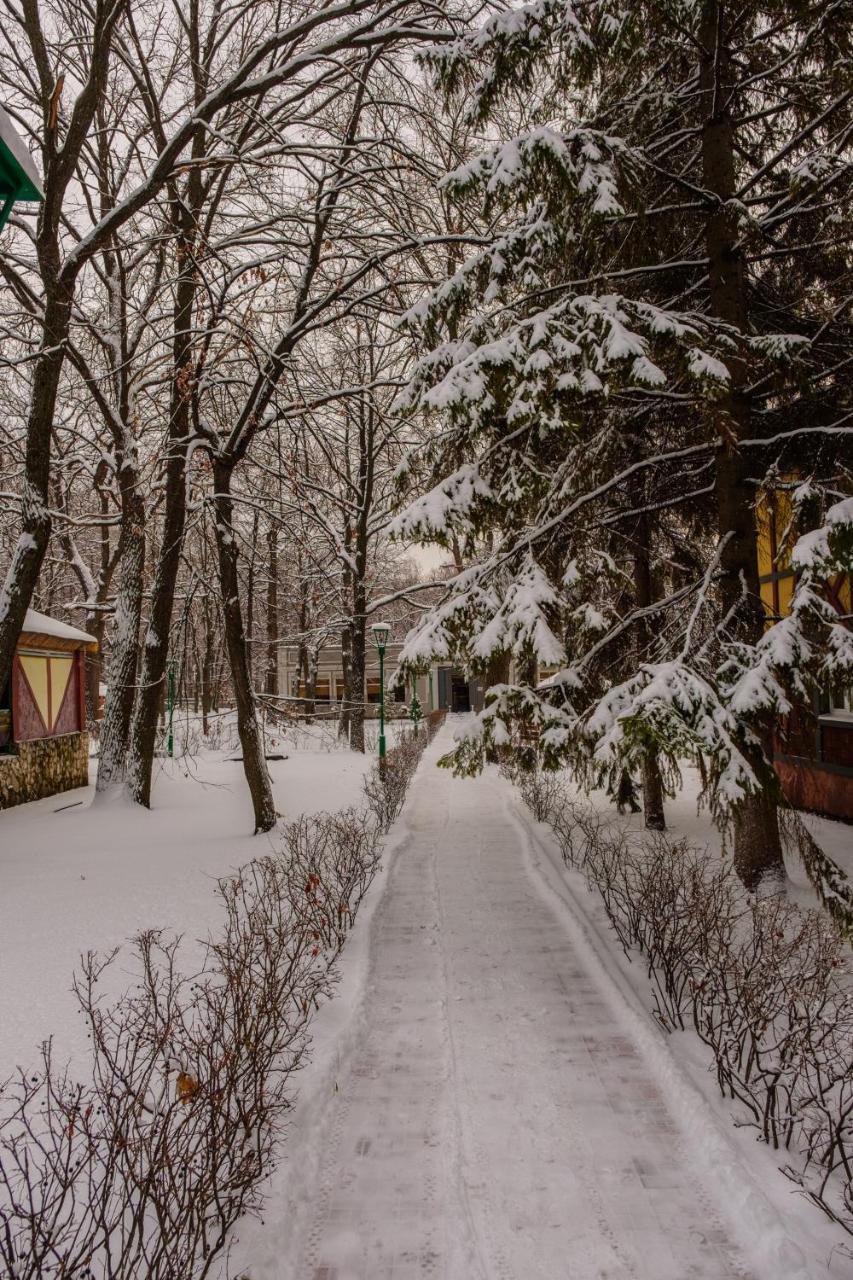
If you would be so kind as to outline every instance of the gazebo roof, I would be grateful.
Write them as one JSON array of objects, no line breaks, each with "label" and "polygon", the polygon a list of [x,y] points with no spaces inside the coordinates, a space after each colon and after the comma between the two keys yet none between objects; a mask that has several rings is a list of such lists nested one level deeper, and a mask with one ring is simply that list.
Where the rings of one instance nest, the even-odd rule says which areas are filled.
[{"label": "gazebo roof", "polygon": [[40,647],[44,647],[46,641],[60,641],[62,648],[84,648],[97,651],[98,643],[96,638],[81,630],[32,609],[28,609],[21,634],[20,643],[42,642]]}]

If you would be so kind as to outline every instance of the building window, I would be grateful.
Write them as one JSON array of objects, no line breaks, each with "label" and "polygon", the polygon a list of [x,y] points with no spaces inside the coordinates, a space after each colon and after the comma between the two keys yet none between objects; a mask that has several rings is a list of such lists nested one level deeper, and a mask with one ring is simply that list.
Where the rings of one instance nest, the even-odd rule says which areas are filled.
[{"label": "building window", "polygon": [[826,706],[823,714],[829,717],[853,721],[853,686],[846,689],[839,690],[829,695],[826,701]]},{"label": "building window", "polygon": [[[316,682],[314,699],[315,703],[328,703],[330,699],[330,680],[328,676],[318,677]],[[291,697],[308,700],[308,691],[305,681],[297,676],[293,676],[291,682]]]}]

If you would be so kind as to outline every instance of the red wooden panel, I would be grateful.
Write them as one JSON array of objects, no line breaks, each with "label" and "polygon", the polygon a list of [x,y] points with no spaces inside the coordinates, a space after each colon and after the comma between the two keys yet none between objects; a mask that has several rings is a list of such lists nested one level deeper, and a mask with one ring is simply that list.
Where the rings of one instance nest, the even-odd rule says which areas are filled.
[{"label": "red wooden panel", "polygon": [[20,742],[29,741],[46,737],[48,733],[20,664],[16,658],[13,664],[13,740]]},{"label": "red wooden panel", "polygon": [[853,725],[841,723],[837,725],[831,724],[824,721],[821,730],[822,734],[823,760],[831,764],[853,767]]},{"label": "red wooden panel", "polygon": [[805,765],[782,761],[775,761],[775,768],[781,782],[784,794],[794,807],[805,809],[837,819],[853,822],[853,781],[850,777],[822,769],[819,764]]},{"label": "red wooden panel", "polygon": [[79,662],[75,656],[62,704],[55,721],[52,736],[58,736],[71,733],[79,732],[81,728],[79,686]]}]

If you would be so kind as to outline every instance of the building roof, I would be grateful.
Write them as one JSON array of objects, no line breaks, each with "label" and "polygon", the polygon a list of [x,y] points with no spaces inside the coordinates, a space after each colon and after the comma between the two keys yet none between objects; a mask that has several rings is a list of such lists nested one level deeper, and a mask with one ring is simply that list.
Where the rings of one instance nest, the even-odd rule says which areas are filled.
[{"label": "building roof", "polygon": [[28,633],[76,642],[82,645],[97,645],[96,638],[81,630],[29,608],[26,615],[22,631]]}]

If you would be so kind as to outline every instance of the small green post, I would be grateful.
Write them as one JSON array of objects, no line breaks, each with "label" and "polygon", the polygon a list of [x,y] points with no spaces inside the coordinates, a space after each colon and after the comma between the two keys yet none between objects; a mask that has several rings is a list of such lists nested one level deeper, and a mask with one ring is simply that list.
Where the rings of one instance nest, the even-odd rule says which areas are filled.
[{"label": "small green post", "polygon": [[380,680],[380,730],[378,744],[378,752],[381,769],[386,753],[385,722],[384,656],[388,637],[391,628],[389,623],[374,623],[371,629],[379,656]]},{"label": "small green post", "polygon": [[167,675],[168,685],[168,725],[167,754],[169,758],[173,758],[174,750],[173,725],[173,719],[175,696],[175,661],[170,661],[168,665],[168,671]]},{"label": "small green post", "polygon": [[379,651],[380,673],[380,730],[378,744],[378,753],[380,759],[384,759],[386,752],[385,721],[385,697],[384,674],[384,648]]}]

